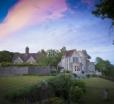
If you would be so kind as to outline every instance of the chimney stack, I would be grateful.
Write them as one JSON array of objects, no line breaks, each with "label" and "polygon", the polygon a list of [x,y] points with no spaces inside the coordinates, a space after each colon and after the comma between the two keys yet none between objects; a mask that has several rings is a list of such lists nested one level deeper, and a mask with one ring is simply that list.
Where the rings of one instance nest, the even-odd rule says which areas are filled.
[{"label": "chimney stack", "polygon": [[25,52],[27,54],[29,54],[29,47],[26,47]]}]

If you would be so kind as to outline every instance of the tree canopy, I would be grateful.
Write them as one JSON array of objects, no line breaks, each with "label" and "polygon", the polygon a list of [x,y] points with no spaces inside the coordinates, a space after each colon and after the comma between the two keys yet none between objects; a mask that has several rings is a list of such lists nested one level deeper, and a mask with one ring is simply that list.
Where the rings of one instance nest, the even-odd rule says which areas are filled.
[{"label": "tree canopy", "polygon": [[37,61],[39,65],[44,66],[48,66],[48,65],[57,67],[57,66],[61,59],[63,55],[66,50],[66,47],[62,47],[60,50],[50,49],[46,51],[44,50],[39,51],[38,54],[39,54],[38,59]]},{"label": "tree canopy", "polygon": [[101,72],[104,74],[102,75],[109,76],[114,76],[114,65],[113,65],[107,60],[103,60],[102,58],[98,57],[96,59],[96,69]]},{"label": "tree canopy", "polygon": [[12,62],[13,54],[12,52],[6,51],[0,51],[0,63],[5,62]]},{"label": "tree canopy", "polygon": [[96,3],[95,10],[93,10],[93,14],[96,16],[98,16],[104,19],[104,18],[108,18],[112,20],[112,24],[114,27],[114,0],[100,0],[100,1],[97,5]]}]

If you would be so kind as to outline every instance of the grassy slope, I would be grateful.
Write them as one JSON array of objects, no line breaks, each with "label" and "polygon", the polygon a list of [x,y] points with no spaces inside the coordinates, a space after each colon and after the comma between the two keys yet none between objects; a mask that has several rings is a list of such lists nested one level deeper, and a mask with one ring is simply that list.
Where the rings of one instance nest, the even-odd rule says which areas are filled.
[{"label": "grassy slope", "polygon": [[47,79],[52,78],[52,76],[16,76],[12,77],[0,77],[0,103],[3,99],[3,96],[7,95],[6,94],[18,91],[22,90],[28,87],[36,84],[42,80],[46,80]]},{"label": "grassy slope", "polygon": [[[84,101],[84,103],[82,104],[114,104],[114,82],[113,82],[99,78],[88,78],[90,79],[85,79],[84,82],[86,83],[87,89],[86,95],[85,95],[83,99]],[[9,93],[20,90],[21,89],[23,89],[29,86],[31,86],[37,84],[39,81],[44,80],[51,78],[53,77],[49,76],[51,77],[47,76],[18,76],[14,77],[0,77],[0,97],[2,100],[2,96],[8,93]],[[104,88],[108,88],[109,89],[110,97],[110,101],[108,102],[104,102],[102,99],[102,92]]]},{"label": "grassy slope", "polygon": [[[86,95],[84,97],[84,102],[87,104],[114,104],[114,82],[111,82],[111,81],[99,78],[90,78],[83,81],[86,83],[87,89]],[[103,96],[103,91],[106,87],[109,91],[109,96],[110,100],[107,102],[108,101],[103,101],[103,97],[102,94]]]}]

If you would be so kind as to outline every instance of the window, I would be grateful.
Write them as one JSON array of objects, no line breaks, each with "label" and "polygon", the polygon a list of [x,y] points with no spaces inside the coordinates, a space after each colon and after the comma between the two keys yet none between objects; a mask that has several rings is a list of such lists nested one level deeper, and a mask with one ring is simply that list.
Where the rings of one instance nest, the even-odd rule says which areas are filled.
[{"label": "window", "polygon": [[79,62],[79,58],[77,57],[73,57],[73,62],[75,63]]},{"label": "window", "polygon": [[80,69],[81,68],[77,67],[77,71],[80,71]]},{"label": "window", "polygon": [[75,66],[75,71],[80,71],[80,67],[79,66]]},{"label": "window", "polygon": [[75,71],[77,71],[77,66],[75,66]]}]

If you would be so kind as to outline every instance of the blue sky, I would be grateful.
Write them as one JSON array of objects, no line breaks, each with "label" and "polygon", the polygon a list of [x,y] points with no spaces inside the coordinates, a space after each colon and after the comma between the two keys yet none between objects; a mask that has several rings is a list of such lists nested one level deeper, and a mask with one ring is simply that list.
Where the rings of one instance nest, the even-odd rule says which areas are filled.
[{"label": "blue sky", "polygon": [[[68,50],[69,49],[86,49],[89,54],[91,55],[92,59],[93,62],[97,56],[98,56],[111,61],[113,64],[114,62],[114,46],[112,45],[112,41],[114,38],[114,33],[113,29],[110,28],[111,24],[110,20],[107,19],[103,20],[91,14],[91,12],[94,7],[94,5],[98,0],[66,0],[48,0],[48,2],[45,2],[45,0],[35,2],[35,0],[32,0],[33,2],[25,0],[21,1],[22,0],[3,0],[6,1],[11,1],[9,2],[4,2],[5,4],[0,9],[0,35],[1,33],[0,40],[0,50],[7,50],[15,52],[19,51],[20,52],[24,52],[24,50],[25,46],[29,46],[31,52],[36,52],[41,49],[59,49],[64,46],[66,46]],[[40,6],[40,4],[42,8],[38,9],[35,8]],[[2,0],[0,0],[1,3]],[[26,3],[26,5],[23,4]]]}]

